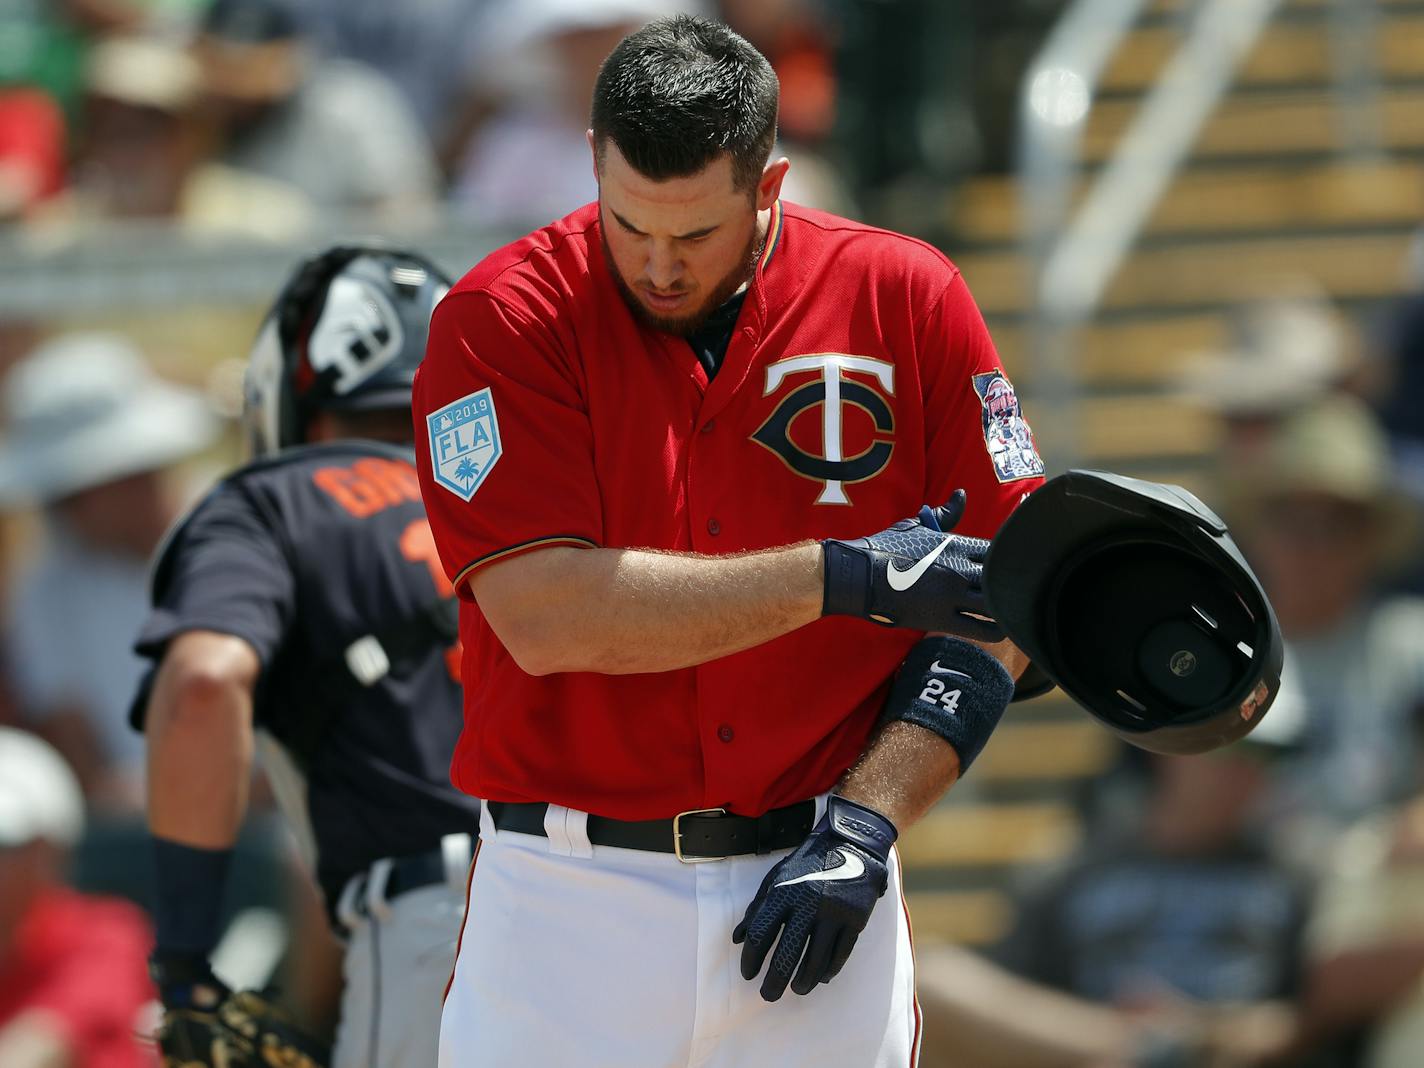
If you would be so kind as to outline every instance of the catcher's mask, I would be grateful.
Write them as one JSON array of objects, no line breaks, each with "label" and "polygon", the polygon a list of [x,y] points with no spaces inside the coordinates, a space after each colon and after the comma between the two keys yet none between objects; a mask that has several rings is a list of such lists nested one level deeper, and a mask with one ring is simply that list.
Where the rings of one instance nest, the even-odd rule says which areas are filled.
[{"label": "catcher's mask", "polygon": [[993,616],[1038,668],[1107,727],[1137,747],[1164,753],[1199,753],[1245,736],[1263,716],[1279,690],[1284,647],[1272,607],[1220,518],[1185,489],[1102,472],[1075,470],[1051,480],[1021,503],[995,537],[984,567],[984,585]]},{"label": "catcher's mask", "polygon": [[244,424],[251,456],[260,458],[305,441],[307,421],[320,410],[373,410],[409,407],[414,374],[423,357],[432,310],[450,287],[450,280],[435,264],[415,252],[372,244],[337,245],[299,264],[276,298],[253,344],[244,384]]}]

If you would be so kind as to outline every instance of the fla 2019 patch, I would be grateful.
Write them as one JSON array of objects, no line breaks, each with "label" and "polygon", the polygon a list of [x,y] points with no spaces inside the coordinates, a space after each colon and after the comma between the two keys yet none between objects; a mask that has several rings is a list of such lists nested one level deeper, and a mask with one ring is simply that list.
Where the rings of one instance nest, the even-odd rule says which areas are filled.
[{"label": "fla 2019 patch", "polygon": [[466,502],[470,500],[498,461],[502,452],[498,422],[491,390],[487,387],[448,404],[427,416],[428,437],[434,481]]}]

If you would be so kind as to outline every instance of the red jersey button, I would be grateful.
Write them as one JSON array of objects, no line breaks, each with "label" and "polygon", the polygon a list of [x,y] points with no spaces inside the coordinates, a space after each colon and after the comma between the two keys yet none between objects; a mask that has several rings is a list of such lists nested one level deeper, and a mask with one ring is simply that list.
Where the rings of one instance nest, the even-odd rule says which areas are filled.
[{"label": "red jersey button", "polygon": [[717,729],[717,736],[720,741],[724,743],[730,743],[734,737],[734,731],[731,726],[724,724]]},{"label": "red jersey button", "polygon": [[707,523],[707,530],[709,534],[715,536],[719,534],[721,529],[719,521],[714,518],[710,518]]}]

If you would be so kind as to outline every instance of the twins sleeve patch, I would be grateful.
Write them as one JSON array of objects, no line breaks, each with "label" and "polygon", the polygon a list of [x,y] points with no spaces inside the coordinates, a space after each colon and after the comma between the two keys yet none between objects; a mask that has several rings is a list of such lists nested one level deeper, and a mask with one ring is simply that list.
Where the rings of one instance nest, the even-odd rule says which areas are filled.
[{"label": "twins sleeve patch", "polygon": [[434,481],[468,503],[501,456],[502,450],[498,424],[491,391],[488,387],[453,402],[426,416]]},{"label": "twins sleeve patch", "polygon": [[983,431],[987,450],[999,482],[1004,483],[1042,476],[1046,469],[1036,450],[1031,429],[1023,415],[1014,388],[1002,370],[973,375],[973,387],[981,403]]}]

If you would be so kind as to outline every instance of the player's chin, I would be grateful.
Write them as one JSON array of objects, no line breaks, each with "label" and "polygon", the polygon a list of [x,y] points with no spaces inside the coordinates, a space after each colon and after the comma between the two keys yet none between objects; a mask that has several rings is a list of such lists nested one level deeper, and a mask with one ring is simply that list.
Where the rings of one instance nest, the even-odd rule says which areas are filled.
[{"label": "player's chin", "polygon": [[663,314],[649,306],[647,302],[640,300],[639,305],[644,322],[656,330],[684,337],[693,333],[707,318],[707,308],[697,307],[690,311],[684,311],[679,314]]}]

